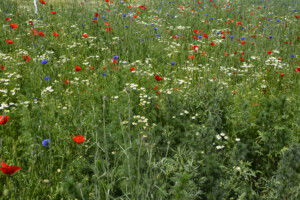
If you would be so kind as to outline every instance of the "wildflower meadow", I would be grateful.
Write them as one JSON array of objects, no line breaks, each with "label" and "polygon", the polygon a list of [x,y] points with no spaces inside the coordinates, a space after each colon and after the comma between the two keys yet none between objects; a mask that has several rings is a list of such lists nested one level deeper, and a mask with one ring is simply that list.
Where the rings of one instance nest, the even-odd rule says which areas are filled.
[{"label": "wildflower meadow", "polygon": [[0,200],[300,200],[300,0],[82,0],[0,0]]}]

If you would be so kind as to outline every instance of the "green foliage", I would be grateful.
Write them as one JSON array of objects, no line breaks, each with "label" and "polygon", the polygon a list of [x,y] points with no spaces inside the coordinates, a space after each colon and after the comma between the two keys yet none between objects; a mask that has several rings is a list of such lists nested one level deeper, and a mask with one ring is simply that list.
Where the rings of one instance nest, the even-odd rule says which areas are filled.
[{"label": "green foliage", "polygon": [[[45,6],[39,4],[39,16],[34,15],[32,1],[0,1],[1,32],[0,66],[6,69],[0,71],[0,114],[9,114],[9,122],[0,126],[0,161],[23,168],[11,176],[0,173],[0,200],[50,199],[151,200],[241,200],[272,199],[293,200],[300,199],[300,103],[299,72],[295,72],[300,56],[290,57],[299,49],[298,26],[295,16],[297,4],[292,1],[247,1],[233,2],[228,9],[224,5],[228,1],[217,1],[218,9],[206,1],[203,5],[195,1],[147,1],[145,10],[139,8],[139,4],[121,3],[117,0],[112,4],[89,2],[79,2],[75,0],[66,4],[60,4],[49,1]],[[46,36],[34,36],[29,23],[32,19],[36,30],[44,32]],[[75,143],[71,138],[82,134],[86,139],[82,144]],[[229,31],[222,40],[216,32]],[[247,44],[242,45],[237,37],[246,37]],[[99,13],[98,22],[91,22],[95,12]],[[192,36],[209,34],[208,38],[196,39]],[[44,139],[51,139],[49,146],[41,145]],[[20,25],[17,29],[10,29],[11,22]],[[245,30],[235,23],[241,21],[245,24]],[[16,41],[12,45],[5,43],[8,38]],[[74,66],[81,66],[83,70],[74,72]],[[24,61],[23,56],[31,56],[29,63]],[[261,24],[272,27],[274,31],[264,28]],[[59,32],[59,37],[53,37],[52,32]],[[194,29],[205,30],[196,35]],[[111,58],[115,56],[119,56],[115,64]],[[89,38],[83,38],[82,33],[88,33]],[[213,41],[217,41],[217,47],[209,44]],[[48,60],[48,64],[41,64],[40,60]],[[163,80],[156,80],[155,75],[161,76]],[[5,17],[11,17],[13,21],[5,21]],[[228,18],[236,22],[227,24]],[[112,26],[112,33],[105,29]],[[241,56],[245,56],[245,62],[241,62]],[[53,16],[49,11],[58,11]],[[270,17],[274,21],[266,22]],[[271,55],[265,52],[273,50]],[[187,55],[196,55],[193,59]],[[230,39],[231,34],[237,38]],[[291,43],[284,46],[287,40]],[[250,29],[259,24],[258,28]]]}]

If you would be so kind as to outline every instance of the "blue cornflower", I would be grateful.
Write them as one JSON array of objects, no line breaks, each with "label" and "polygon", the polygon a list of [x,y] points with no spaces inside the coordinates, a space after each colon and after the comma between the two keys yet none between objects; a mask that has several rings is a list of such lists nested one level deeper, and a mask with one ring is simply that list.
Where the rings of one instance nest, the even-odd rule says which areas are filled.
[{"label": "blue cornflower", "polygon": [[241,40],[245,40],[245,37],[241,37]]},{"label": "blue cornflower", "polygon": [[159,34],[154,35],[157,37],[158,37],[162,36]]},{"label": "blue cornflower", "polygon": [[274,36],[269,36],[269,39],[272,39],[273,37]]},{"label": "blue cornflower", "polygon": [[178,63],[175,62],[171,62],[171,65],[176,65]]},{"label": "blue cornflower", "polygon": [[48,76],[45,76],[44,79],[46,81],[50,80],[52,78]]},{"label": "blue cornflower", "polygon": [[297,56],[293,54],[291,55],[290,56],[290,57],[295,58]]},{"label": "blue cornflower", "polygon": [[108,74],[104,72],[105,73],[100,74],[103,76],[106,76]]},{"label": "blue cornflower", "polygon": [[128,25],[124,25],[124,27],[127,27],[125,28],[130,27]]},{"label": "blue cornflower", "polygon": [[114,56],[113,59],[119,59],[119,56]]},{"label": "blue cornflower", "polygon": [[213,18],[215,17],[210,17],[211,20],[215,19]]},{"label": "blue cornflower", "polygon": [[157,31],[158,29],[159,28],[154,28],[153,30]]},{"label": "blue cornflower", "polygon": [[282,20],[278,19],[277,18],[277,22],[280,22]]},{"label": "blue cornflower", "polygon": [[43,64],[47,64],[48,62],[48,60],[43,60],[39,63]]},{"label": "blue cornflower", "polygon": [[51,140],[49,139],[45,139],[42,141],[42,145],[45,147],[49,146]]},{"label": "blue cornflower", "polygon": [[128,15],[124,14],[121,16],[125,17]]},{"label": "blue cornflower", "polygon": [[230,36],[230,39],[234,39],[234,36]]},{"label": "blue cornflower", "polygon": [[202,39],[202,36],[198,36],[197,38]]},{"label": "blue cornflower", "polygon": [[217,32],[217,35],[221,34],[221,32]]}]

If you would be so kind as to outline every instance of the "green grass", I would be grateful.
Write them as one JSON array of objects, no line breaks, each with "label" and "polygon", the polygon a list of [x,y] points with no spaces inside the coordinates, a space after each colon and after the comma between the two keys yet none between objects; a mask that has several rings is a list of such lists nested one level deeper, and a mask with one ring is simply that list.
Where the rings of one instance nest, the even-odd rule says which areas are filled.
[{"label": "green grass", "polygon": [[[77,1],[71,1],[67,5],[49,1],[43,6],[39,3],[39,15],[34,14],[32,1],[0,1],[0,19],[1,23],[0,76],[0,115],[9,115],[9,122],[0,125],[0,161],[15,166],[21,166],[21,170],[10,176],[0,171],[0,200],[54,199],[147,200],[193,200],[278,199],[295,200],[300,198],[300,125],[299,71],[299,18],[299,3],[295,1],[234,1],[225,9],[225,1],[215,1],[216,9],[210,1],[199,4],[195,1],[148,1],[146,10],[138,8],[141,4],[115,3],[109,5],[94,1],[82,5]],[[71,138],[82,134],[87,140],[77,145]],[[34,28],[46,36],[33,35],[29,21],[33,21]],[[41,144],[44,139],[52,140],[47,148]],[[92,22],[95,12],[99,13],[98,22]],[[9,24],[19,24],[18,29],[11,29]],[[31,56],[30,62],[23,61],[23,56]],[[82,71],[75,71],[75,66],[83,67]],[[13,40],[14,44],[7,44],[4,40]],[[208,38],[196,38],[208,33]],[[161,81],[155,80],[155,75],[162,77]],[[59,33],[58,37],[52,36],[53,31]],[[81,37],[83,33],[88,33],[88,38]],[[41,60],[48,60],[47,64],[41,64]],[[115,63],[111,58],[119,56]],[[4,21],[9,16],[13,21]],[[57,11],[53,16],[49,11]],[[112,32],[108,31],[107,27],[112,27]]]}]

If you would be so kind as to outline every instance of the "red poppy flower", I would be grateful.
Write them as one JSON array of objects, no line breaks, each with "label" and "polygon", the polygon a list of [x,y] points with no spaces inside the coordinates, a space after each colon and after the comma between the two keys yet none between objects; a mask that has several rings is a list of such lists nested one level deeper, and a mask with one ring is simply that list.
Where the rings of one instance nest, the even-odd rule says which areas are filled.
[{"label": "red poppy flower", "polygon": [[112,31],[112,27],[108,27],[104,29],[106,30],[104,31],[111,33]]},{"label": "red poppy flower", "polygon": [[71,81],[67,80],[62,81],[65,83],[63,84],[67,84],[66,85],[70,83],[70,82]]},{"label": "red poppy flower", "polygon": [[148,8],[145,6],[139,6],[140,9],[146,10]]},{"label": "red poppy flower", "polygon": [[8,122],[9,118],[9,116],[7,115],[0,115],[0,124],[6,124]]},{"label": "red poppy flower", "polygon": [[215,46],[217,44],[213,42],[210,43],[211,46]]},{"label": "red poppy flower", "polygon": [[241,45],[242,45],[246,44],[246,41],[241,41]]},{"label": "red poppy flower", "polygon": [[299,67],[295,69],[295,72],[300,72],[300,67]]},{"label": "red poppy flower", "polygon": [[3,70],[5,70],[5,66],[1,65],[0,64],[0,69]]},{"label": "red poppy flower", "polygon": [[88,38],[88,34],[87,33],[83,33],[82,36],[82,37],[87,38]]},{"label": "red poppy flower", "polygon": [[270,54],[268,55],[272,54],[272,51],[267,51],[267,54]]},{"label": "red poppy flower", "polygon": [[54,15],[58,13],[55,11],[50,11],[50,13]]},{"label": "red poppy flower", "polygon": [[6,19],[5,17],[5,21],[11,21],[11,18],[7,17]]},{"label": "red poppy flower", "polygon": [[280,77],[283,77],[285,74],[284,73],[280,73]]},{"label": "red poppy flower", "polygon": [[193,46],[190,48],[196,52],[199,50],[199,46],[195,45],[196,46]]},{"label": "red poppy flower", "polygon": [[14,42],[13,40],[6,40],[6,43],[11,44],[15,43]]},{"label": "red poppy flower", "polygon": [[208,34],[203,34],[203,37],[208,38]]},{"label": "red poppy flower", "polygon": [[204,31],[200,30],[194,29],[193,32],[196,33],[200,33]]},{"label": "red poppy flower", "polygon": [[0,170],[5,174],[11,175],[15,173],[16,172],[21,169],[21,167],[15,166],[10,166],[3,162],[1,163],[2,167],[0,167]]},{"label": "red poppy flower", "polygon": [[83,143],[85,140],[84,136],[78,135],[79,136],[74,136],[73,139],[74,142],[79,143]]},{"label": "red poppy flower", "polygon": [[43,32],[39,32],[38,35],[42,37],[46,36],[45,35]]},{"label": "red poppy flower", "polygon": [[18,28],[18,24],[10,24],[10,26],[13,30],[14,29]]},{"label": "red poppy flower", "polygon": [[194,59],[196,57],[193,55],[188,55],[188,57],[187,55],[188,59]]},{"label": "red poppy flower", "polygon": [[95,17],[99,17],[99,13],[95,13],[94,16]]},{"label": "red poppy flower", "polygon": [[133,15],[133,18],[137,18],[138,16],[137,15]]},{"label": "red poppy flower", "polygon": [[79,66],[75,66],[75,71],[81,71],[82,69],[83,68]]},{"label": "red poppy flower", "polygon": [[59,33],[55,32],[54,32],[51,34],[55,37],[58,37],[59,35]]},{"label": "red poppy flower", "polygon": [[31,59],[31,57],[29,56],[23,56],[23,60],[26,62],[29,62]]},{"label": "red poppy flower", "polygon": [[135,71],[135,67],[131,67],[130,70],[131,71]]},{"label": "red poppy flower", "polygon": [[38,1],[42,4],[46,4],[46,1],[42,0],[40,0]]},{"label": "red poppy flower", "polygon": [[39,35],[39,31],[35,30],[37,29],[32,28],[31,30],[33,35],[35,36]]},{"label": "red poppy flower", "polygon": [[164,80],[163,79],[161,76],[157,75],[155,75],[155,79],[158,81]]},{"label": "red poppy flower", "polygon": [[242,27],[243,23],[241,22],[236,22],[237,25],[241,25]]}]

